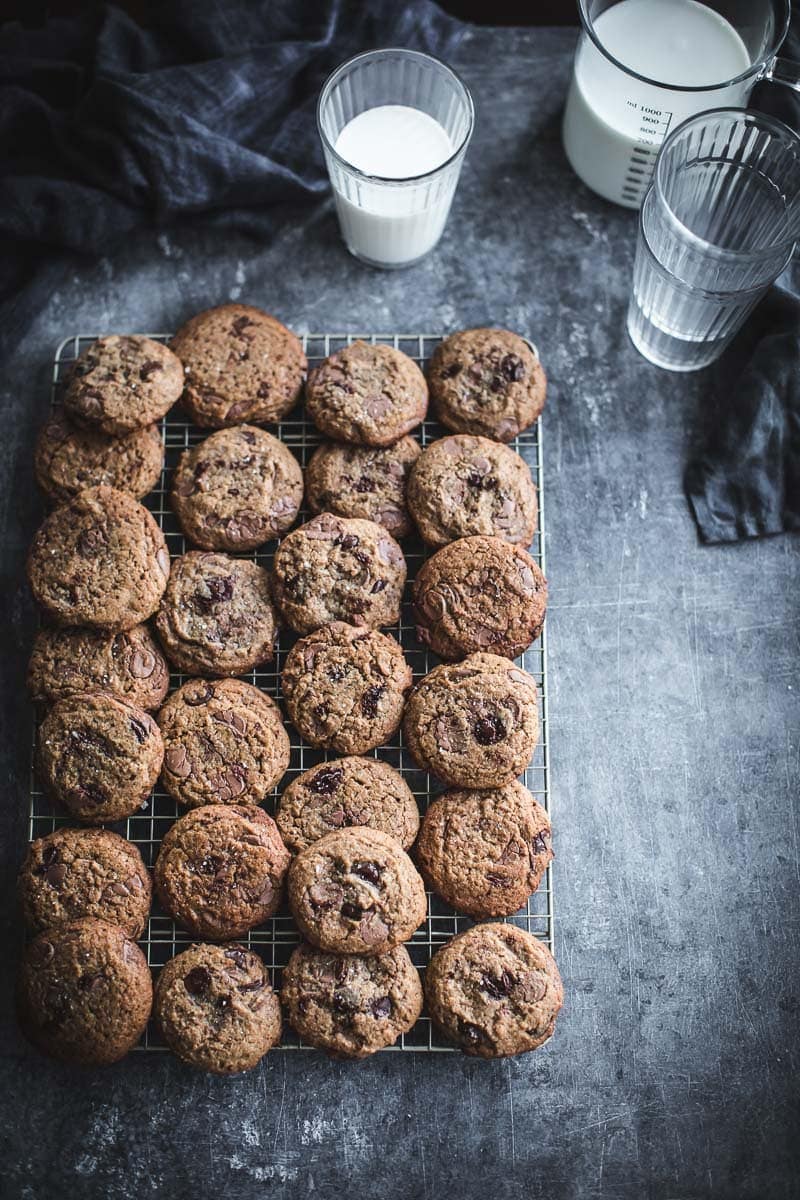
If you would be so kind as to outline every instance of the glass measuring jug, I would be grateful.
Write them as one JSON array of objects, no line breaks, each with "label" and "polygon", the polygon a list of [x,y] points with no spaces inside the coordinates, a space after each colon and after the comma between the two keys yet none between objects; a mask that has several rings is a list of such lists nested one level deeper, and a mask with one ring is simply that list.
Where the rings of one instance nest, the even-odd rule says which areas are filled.
[{"label": "glass measuring jug", "polygon": [[722,107],[744,107],[754,85],[761,80],[779,81],[800,90],[800,65],[775,56],[789,25],[791,0],[634,0],[578,0],[582,26],[563,121],[563,144],[568,161],[584,183],[605,198],[630,208],[639,208],[651,180],[658,150],[670,130],[701,111]]}]

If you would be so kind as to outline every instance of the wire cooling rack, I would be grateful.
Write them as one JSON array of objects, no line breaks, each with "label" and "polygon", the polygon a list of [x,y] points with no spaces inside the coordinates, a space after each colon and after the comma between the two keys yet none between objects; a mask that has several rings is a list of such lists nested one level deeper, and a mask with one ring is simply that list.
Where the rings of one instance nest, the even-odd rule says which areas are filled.
[{"label": "wire cooling rack", "polygon": [[[165,533],[172,557],[190,548],[169,505],[169,484],[180,454],[213,432],[192,426],[176,407],[162,421],[165,461],[159,485],[145,501]],[[159,786],[145,806],[132,817],[111,826],[138,846],[148,867],[153,867],[163,835],[183,809]],[[550,813],[549,783],[546,648],[546,628],[539,640],[517,661],[536,678],[540,690],[541,738],[523,782]],[[385,336],[328,333],[301,335],[310,367],[356,340],[391,345],[408,355],[423,368],[442,336],[429,334],[400,334]],[[429,890],[427,919],[406,946],[414,963],[422,972],[437,949],[475,922],[455,912]],[[439,661],[416,639],[410,586],[427,553],[416,537],[402,542],[409,572],[400,625],[386,630],[400,641],[417,682]],[[279,988],[281,972],[300,936],[285,905],[273,918],[241,939],[260,954]],[[155,902],[141,946],[154,973],[195,939],[177,927]],[[539,889],[511,921],[538,937],[552,950],[554,925],[552,875],[549,866]],[[539,529],[530,552],[545,571],[544,537],[545,523],[541,422],[513,441],[512,445],[529,463],[539,494]],[[438,790],[427,773],[416,768],[400,733],[372,754],[401,770],[423,811]],[[304,467],[322,439],[300,406],[272,430],[293,452]],[[71,821],[55,809],[32,775],[29,838],[40,837]],[[280,671],[296,636],[282,630],[273,662],[243,677],[280,702],[281,698]],[[100,335],[78,335],[65,339],[55,351],[51,397],[56,404],[73,361]],[[402,1035],[392,1051],[453,1051],[452,1047],[424,1014],[409,1033]],[[295,729],[287,724],[291,742],[291,763],[283,784],[332,755],[305,745]],[[448,432],[430,421],[416,431],[423,446]],[[137,1049],[155,1050],[165,1048],[152,1022]],[[285,1024],[280,1049],[311,1049]],[[262,566],[271,567],[275,542],[249,556]],[[264,807],[273,814],[280,789],[276,787]],[[188,677],[172,671],[170,688],[179,687]],[[169,334],[150,334],[156,341],[169,341]],[[304,508],[301,519],[311,516]]]}]

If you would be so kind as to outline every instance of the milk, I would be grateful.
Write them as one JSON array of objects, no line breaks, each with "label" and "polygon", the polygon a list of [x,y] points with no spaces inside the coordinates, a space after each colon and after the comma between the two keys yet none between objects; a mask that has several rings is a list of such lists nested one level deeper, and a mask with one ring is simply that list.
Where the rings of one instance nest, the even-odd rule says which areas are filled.
[{"label": "milk", "polygon": [[[749,79],[725,88],[715,86],[746,72],[751,64],[749,53],[735,29],[725,18],[697,0],[621,0],[595,18],[595,34],[608,53],[628,69],[664,85],[655,87],[624,73],[608,60],[585,34],[580,41],[564,116],[563,135],[565,152],[573,169],[589,187],[608,199],[632,208],[638,207],[648,186],[659,147],[668,131],[688,117],[709,108],[744,105],[753,80]],[[712,91],[676,92],[669,87],[710,87]]]},{"label": "milk", "polygon": [[350,251],[371,264],[405,266],[424,256],[437,243],[445,225],[458,172],[420,180],[414,178],[435,171],[451,158],[455,149],[447,132],[429,113],[404,105],[381,105],[358,114],[343,127],[334,145],[341,158],[371,180],[339,172],[333,177],[335,199],[343,236]]}]

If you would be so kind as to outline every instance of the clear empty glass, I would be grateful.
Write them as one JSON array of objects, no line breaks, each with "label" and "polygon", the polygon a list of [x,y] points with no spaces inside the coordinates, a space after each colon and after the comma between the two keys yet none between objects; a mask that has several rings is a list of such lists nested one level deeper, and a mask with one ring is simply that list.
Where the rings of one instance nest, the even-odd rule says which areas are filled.
[{"label": "clear empty glass", "polygon": [[[317,122],[334,194],[343,239],[351,253],[372,266],[407,267],[425,256],[437,243],[444,228],[473,126],[473,104],[469,91],[455,73],[440,61],[423,53],[401,49],[383,49],[359,55],[340,66],[324,84],[317,107]],[[350,121],[369,110],[385,111],[384,106],[403,106],[405,120],[386,124],[386,145],[373,144],[381,126],[371,127],[372,147],[362,145],[368,160],[372,152],[377,161],[392,161],[398,169],[376,171],[349,163],[337,147],[337,142]],[[431,151],[436,165],[429,168]],[[442,148],[437,157],[436,138]],[[427,139],[427,153],[421,143]]]},{"label": "clear empty glass", "polygon": [[720,108],[689,119],[668,137],[659,155],[652,184],[641,207],[632,294],[627,318],[628,331],[637,349],[654,364],[676,371],[696,370],[714,361],[788,262],[800,232],[800,137],[778,120],[753,112]]}]

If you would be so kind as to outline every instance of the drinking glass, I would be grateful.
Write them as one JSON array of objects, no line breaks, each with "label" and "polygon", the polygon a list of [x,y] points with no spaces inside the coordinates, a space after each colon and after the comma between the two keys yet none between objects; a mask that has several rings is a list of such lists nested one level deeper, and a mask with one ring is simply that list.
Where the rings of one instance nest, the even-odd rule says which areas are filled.
[{"label": "drinking glass", "polygon": [[800,137],[782,122],[758,113],[734,109],[712,110],[689,119],[668,137],[658,157],[653,182],[642,205],[627,328],[634,345],[650,362],[673,371],[692,371],[714,362],[763,294],[789,262],[800,231]]},{"label": "drinking glass", "polygon": [[[351,254],[370,265],[385,268],[406,267],[420,260],[436,245],[444,228],[474,123],[474,109],[469,91],[451,68],[431,56],[411,50],[387,48],[361,54],[344,63],[326,80],[317,105],[317,121],[343,238]],[[334,147],[342,130],[357,114],[382,105],[400,105],[420,110],[439,123],[448,136],[453,150],[447,159],[433,170],[403,178],[389,178],[367,174],[343,159]]]},{"label": "drinking glass", "polygon": [[[661,78],[650,78],[617,59],[603,42],[604,18],[625,18],[631,55],[646,63],[663,60],[664,48],[653,45],[647,19],[647,11],[672,4],[674,0],[648,0],[649,9],[638,0],[577,0],[582,28],[563,120],[563,144],[570,165],[584,183],[606,199],[630,208],[639,208],[650,183],[658,151],[669,131],[693,115],[711,108],[744,107],[755,84],[765,79],[800,89],[800,64],[776,56],[790,24],[790,0],[704,0],[703,5],[676,0],[672,16],[676,39],[685,39],[681,49],[682,66],[693,56],[700,57],[702,71],[708,62],[709,79],[692,86]],[[692,40],[693,23],[705,16],[705,34],[716,32],[717,61],[710,50],[706,58]]]}]

